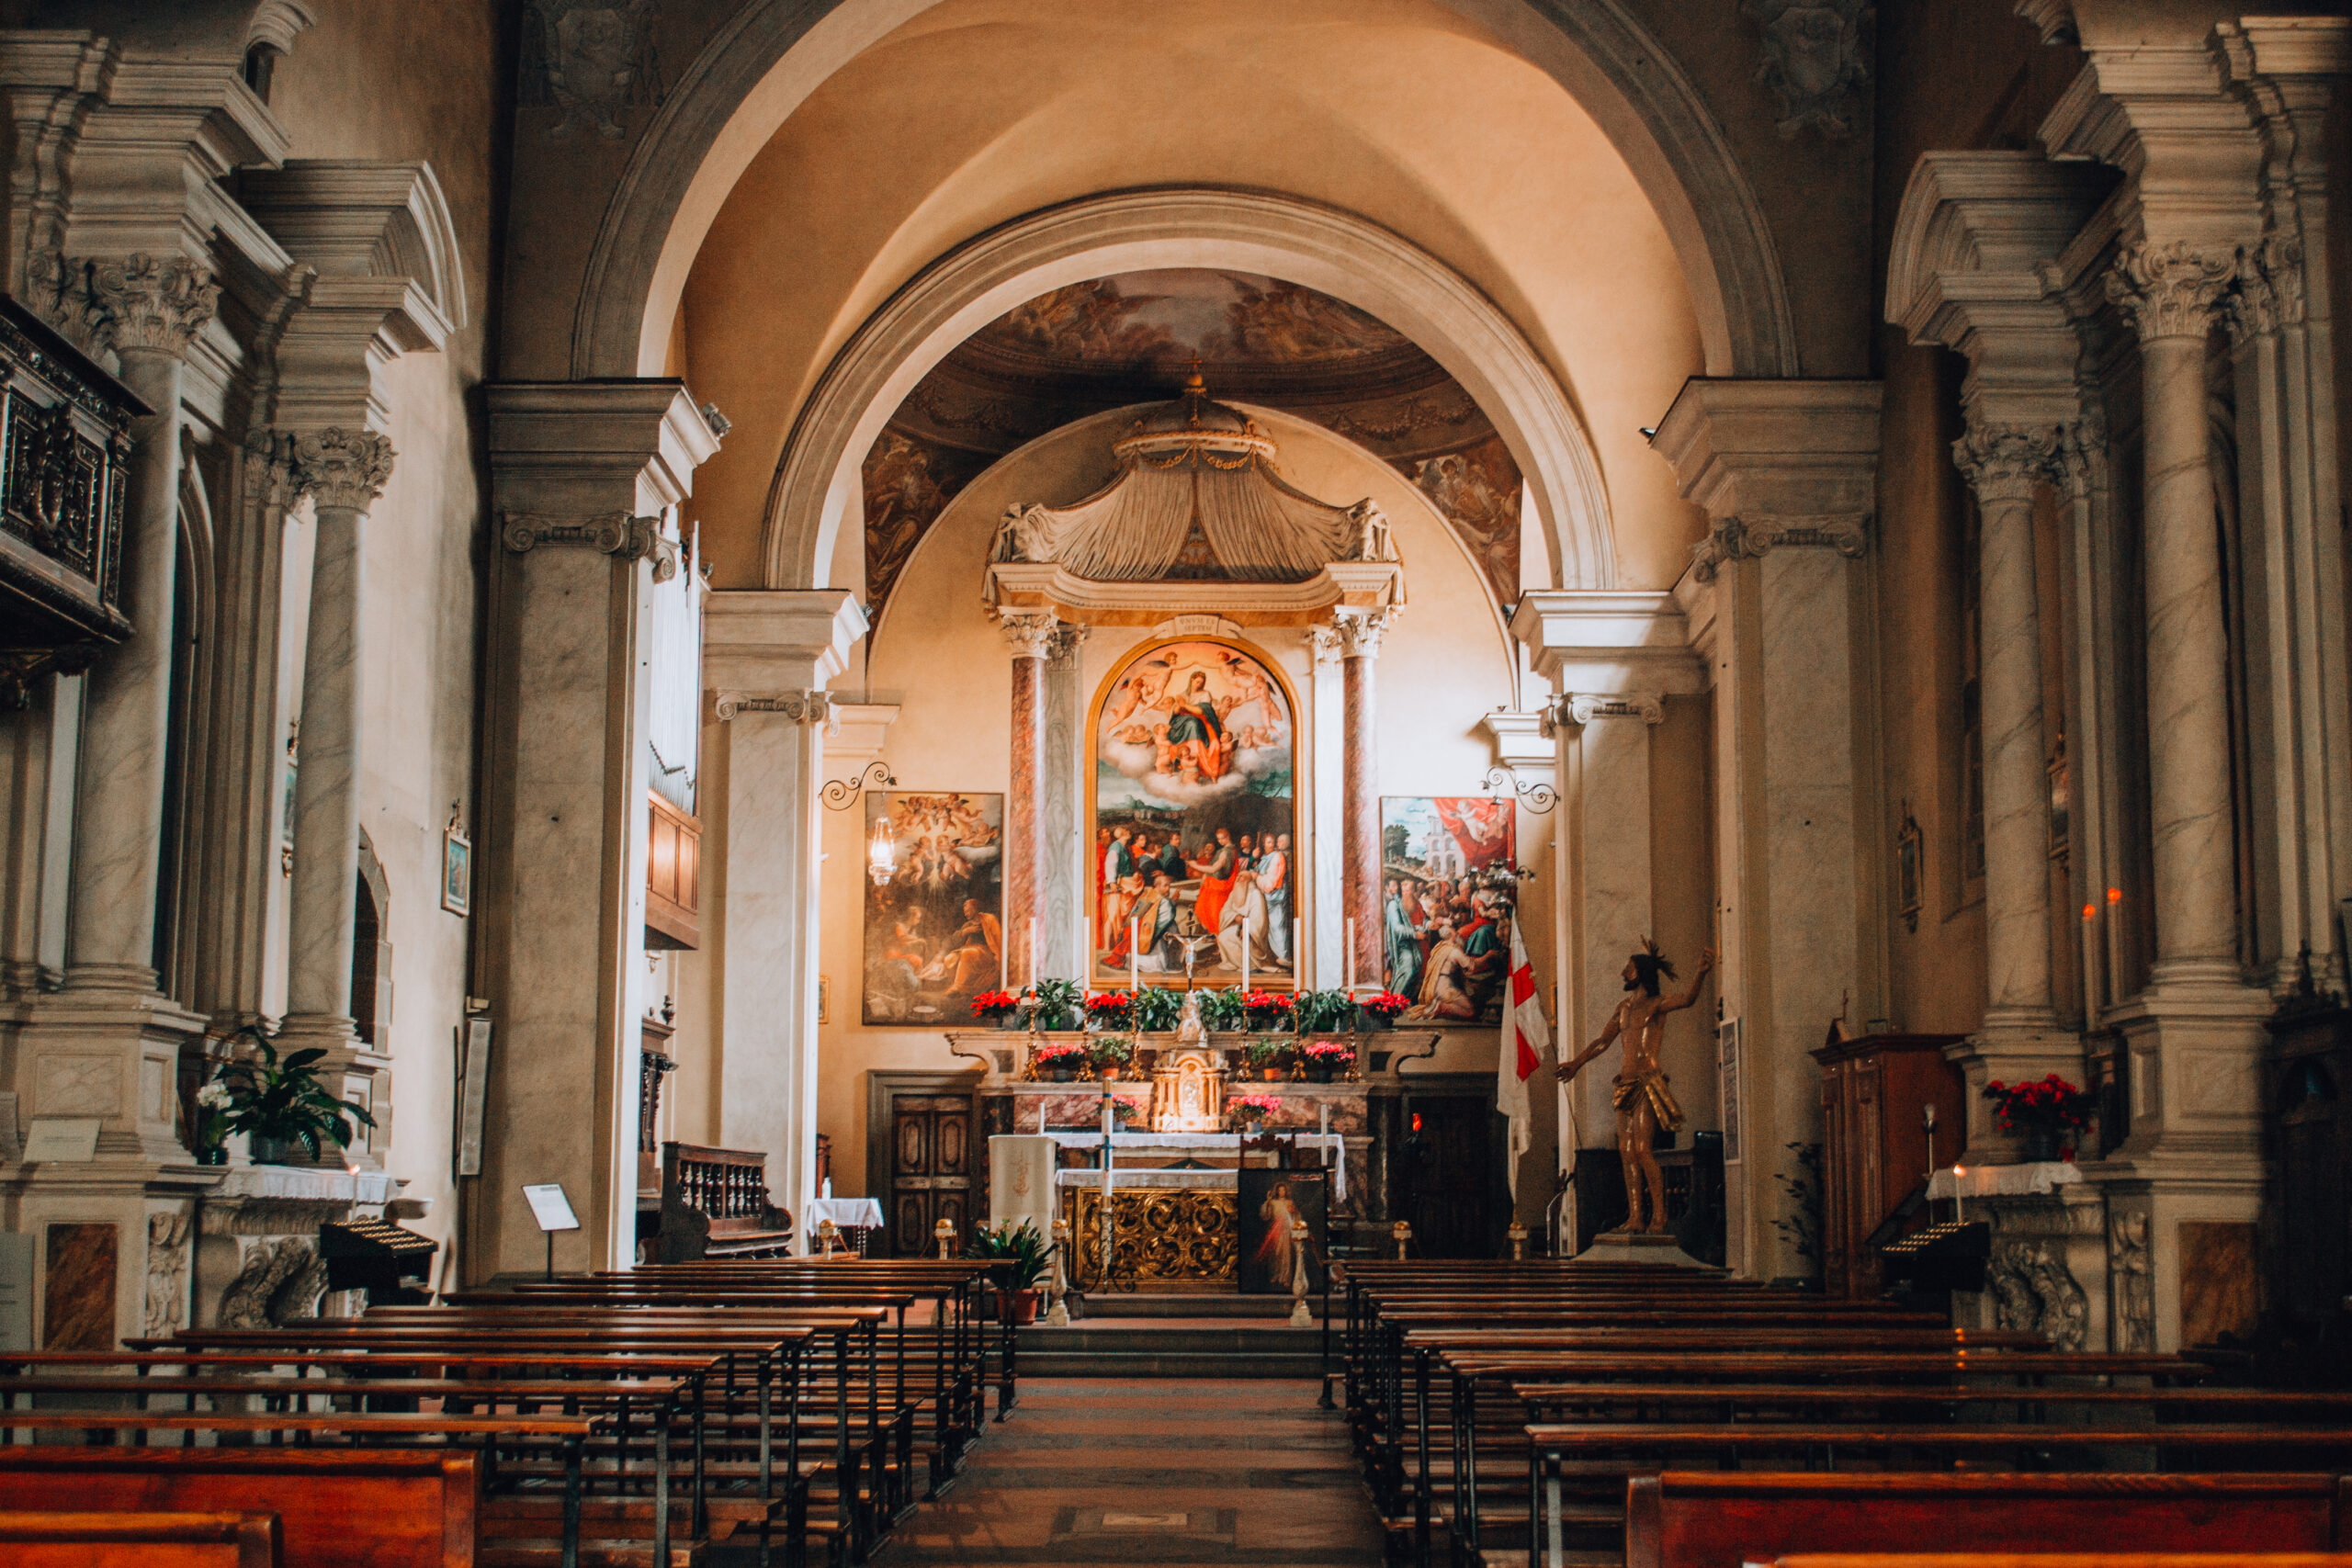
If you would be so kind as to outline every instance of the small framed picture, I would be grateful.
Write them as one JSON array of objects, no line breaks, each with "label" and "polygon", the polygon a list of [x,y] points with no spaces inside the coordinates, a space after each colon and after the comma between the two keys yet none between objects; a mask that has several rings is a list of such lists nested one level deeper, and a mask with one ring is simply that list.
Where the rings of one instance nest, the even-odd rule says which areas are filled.
[{"label": "small framed picture", "polygon": [[1896,844],[1897,913],[1903,919],[1908,931],[1916,932],[1923,903],[1923,832],[1906,804]]},{"label": "small framed picture", "polygon": [[445,853],[441,900],[443,908],[461,917],[469,915],[470,901],[471,851],[469,838],[461,829],[454,813],[445,831]]}]

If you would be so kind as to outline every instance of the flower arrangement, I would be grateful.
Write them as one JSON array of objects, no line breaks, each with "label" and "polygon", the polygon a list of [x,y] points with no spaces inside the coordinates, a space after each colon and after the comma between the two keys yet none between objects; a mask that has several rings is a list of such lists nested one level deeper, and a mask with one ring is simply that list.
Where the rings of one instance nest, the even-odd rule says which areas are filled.
[{"label": "flower arrangement", "polygon": [[1043,978],[1034,982],[1025,994],[1032,1007],[1036,1027],[1043,1029],[1070,1027],[1073,1015],[1082,1013],[1086,998],[1084,988],[1073,979]]},{"label": "flower arrangement", "polygon": [[1124,1035],[1104,1035],[1097,1038],[1086,1049],[1087,1057],[1096,1068],[1123,1068],[1132,1061],[1135,1051],[1134,1041]]},{"label": "flower arrangement", "polygon": [[1250,1027],[1264,1029],[1281,1028],[1290,1021],[1293,1000],[1290,995],[1254,987],[1244,995],[1243,1004]]},{"label": "flower arrangement", "polygon": [[1236,1122],[1253,1127],[1259,1126],[1280,1111],[1283,1102],[1277,1095],[1230,1095],[1223,1102],[1228,1114]]},{"label": "flower arrangement", "polygon": [[1356,1003],[1349,993],[1340,989],[1302,991],[1294,1002],[1295,1027],[1302,1033],[1318,1030],[1333,1030],[1351,1027],[1354,1021]]},{"label": "flower arrangement", "polygon": [[1130,1023],[1138,1032],[1166,1032],[1175,1028],[1181,1018],[1182,1004],[1182,993],[1165,987],[1147,987],[1135,993],[1131,1000]]},{"label": "flower arrangement", "polygon": [[2018,1123],[2030,1130],[2077,1131],[2089,1127],[2093,1097],[2053,1072],[2038,1080],[2006,1086],[1997,1080],[1987,1085],[1983,1096],[1995,1103],[1996,1122],[2002,1132],[2013,1131]]},{"label": "flower arrangement", "polygon": [[1012,992],[999,989],[980,992],[973,997],[971,1006],[974,1015],[980,1018],[996,1019],[1012,1011],[1021,1005],[1021,998]]},{"label": "flower arrangement", "polygon": [[1114,1096],[1110,1101],[1117,1124],[1123,1128],[1133,1126],[1141,1122],[1147,1118],[1148,1107],[1145,1101]]},{"label": "flower arrangement", "polygon": [[[322,1157],[326,1139],[346,1147],[357,1141],[356,1126],[376,1127],[372,1113],[356,1101],[338,1100],[319,1079],[317,1065],[328,1053],[315,1047],[294,1051],[281,1059],[273,1043],[259,1028],[248,1024],[227,1036],[211,1080],[199,1088],[196,1099],[201,1114],[198,1130],[198,1150],[210,1163],[229,1133],[246,1133],[255,1143],[257,1156],[269,1145],[306,1147],[313,1160]],[[225,1055],[240,1039],[251,1043],[253,1055],[234,1057]]]},{"label": "flower arrangement", "polygon": [[1293,1047],[1287,1043],[1270,1039],[1262,1038],[1250,1043],[1242,1048],[1242,1057],[1247,1066],[1261,1069],[1279,1066],[1290,1054]]},{"label": "flower arrangement", "polygon": [[1086,1064],[1090,1051],[1086,1044],[1073,1041],[1043,1041],[1033,1046],[1030,1052],[1030,1062],[1033,1074],[1038,1072],[1060,1073],[1073,1071]]},{"label": "flower arrangement", "polygon": [[1363,1010],[1386,1022],[1392,1021],[1411,1005],[1411,999],[1401,994],[1385,989],[1376,995],[1359,1003]]},{"label": "flower arrangement", "polygon": [[1212,1032],[1225,1032],[1238,1030],[1246,1026],[1246,993],[1238,987],[1201,993],[1200,1010],[1204,1025]]},{"label": "flower arrangement", "polygon": [[1355,1061],[1355,1048],[1348,1043],[1331,1040],[1317,1040],[1306,1043],[1300,1050],[1306,1066],[1322,1068],[1339,1068],[1350,1066]]},{"label": "flower arrangement", "polygon": [[1104,1028],[1123,1028],[1128,1023],[1133,1009],[1134,998],[1125,990],[1089,994],[1085,1003],[1089,1023]]}]

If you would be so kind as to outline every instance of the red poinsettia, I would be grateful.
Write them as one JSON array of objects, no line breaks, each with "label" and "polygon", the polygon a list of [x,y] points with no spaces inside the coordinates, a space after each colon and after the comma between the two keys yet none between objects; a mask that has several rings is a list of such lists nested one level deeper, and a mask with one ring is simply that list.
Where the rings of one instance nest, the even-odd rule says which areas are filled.
[{"label": "red poinsettia", "polygon": [[1019,1005],[1019,998],[1012,992],[1001,990],[991,990],[976,994],[972,999],[972,1010],[977,1017],[1010,1011]]},{"label": "red poinsettia", "polygon": [[1351,1045],[1342,1042],[1329,1040],[1309,1042],[1303,1047],[1302,1054],[1309,1065],[1318,1066],[1335,1066],[1352,1062],[1355,1053]]},{"label": "red poinsettia", "polygon": [[1995,1103],[1997,1126],[2004,1132],[2012,1131],[2018,1123],[2048,1128],[2081,1130],[2089,1127],[2094,1102],[2087,1093],[2053,1072],[2040,1079],[2007,1086],[1996,1080],[1988,1084],[1983,1096]]},{"label": "red poinsettia", "polygon": [[1362,1001],[1359,1005],[1366,1011],[1392,1021],[1412,1004],[1409,998],[1393,991],[1384,990],[1375,996]]}]

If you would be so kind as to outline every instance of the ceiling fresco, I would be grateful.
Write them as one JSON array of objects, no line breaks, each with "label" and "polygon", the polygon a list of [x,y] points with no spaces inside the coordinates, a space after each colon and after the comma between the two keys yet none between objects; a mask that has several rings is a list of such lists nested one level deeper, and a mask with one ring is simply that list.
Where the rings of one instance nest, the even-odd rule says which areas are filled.
[{"label": "ceiling fresco", "polygon": [[922,535],[956,493],[997,458],[1043,434],[1102,411],[1175,397],[1196,362],[1214,396],[1273,407],[1324,425],[1367,448],[1413,480],[1453,524],[1503,606],[1519,597],[1521,473],[1485,413],[1434,360],[1383,322],[1329,295],[1268,276],[1204,268],[1124,274],[1057,288],[1009,310],[955,350],[913,389],[870,450],[864,466],[868,605],[878,611]]}]

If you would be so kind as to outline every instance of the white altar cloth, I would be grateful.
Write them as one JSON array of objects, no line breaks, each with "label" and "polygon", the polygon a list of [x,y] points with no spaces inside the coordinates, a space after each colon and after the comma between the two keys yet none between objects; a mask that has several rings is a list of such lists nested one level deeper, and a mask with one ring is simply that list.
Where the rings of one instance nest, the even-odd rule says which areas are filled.
[{"label": "white altar cloth", "polygon": [[2082,1182],[2082,1172],[2071,1162],[2052,1161],[2006,1165],[1970,1166],[1935,1170],[1929,1180],[1928,1193],[1929,1200],[2048,1194],[2057,1188]]},{"label": "white altar cloth", "polygon": [[[1133,1181],[1132,1178],[1150,1172],[1124,1169],[1116,1164],[1120,1151],[1158,1150],[1174,1153],[1228,1154],[1238,1159],[1242,1139],[1239,1134],[1119,1132],[1111,1134],[1114,1185],[1153,1185]],[[1334,1195],[1343,1201],[1347,1196],[1344,1135],[1310,1130],[1276,1129],[1278,1136],[1295,1139],[1301,1147],[1321,1150],[1334,1176]],[[1099,1130],[1058,1129],[1043,1134],[1063,1147],[1101,1150],[1104,1137]],[[1102,1179],[1101,1168],[1057,1173],[1057,1185],[1082,1185],[1086,1182],[1067,1179],[1073,1176],[1084,1177],[1099,1187]],[[1158,1183],[1158,1185],[1208,1185],[1189,1183]]]},{"label": "white altar cloth", "polygon": [[820,1223],[830,1218],[839,1229],[880,1228],[885,1222],[879,1201],[869,1198],[819,1198],[807,1201],[806,1233],[813,1237]]},{"label": "white altar cloth", "polygon": [[[1114,1168],[1112,1173],[1114,1190],[1159,1189],[1234,1189],[1237,1184],[1233,1168],[1162,1169]],[[1097,1168],[1064,1168],[1056,1173],[1057,1186],[1063,1188],[1100,1190],[1102,1173]]]}]

